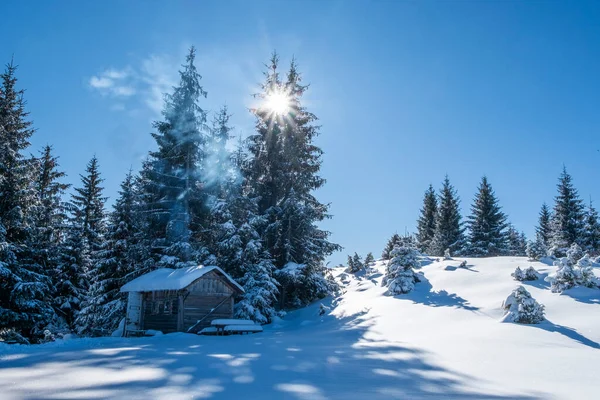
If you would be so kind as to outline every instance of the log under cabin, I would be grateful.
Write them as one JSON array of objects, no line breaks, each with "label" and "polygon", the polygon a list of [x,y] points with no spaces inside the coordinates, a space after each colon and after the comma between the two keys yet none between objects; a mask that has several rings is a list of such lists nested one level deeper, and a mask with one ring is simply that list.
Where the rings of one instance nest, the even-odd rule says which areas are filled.
[{"label": "log under cabin", "polygon": [[177,332],[190,332],[195,333],[210,325],[213,319],[233,318],[234,297],[245,292],[242,287],[219,267],[213,266],[200,266],[184,269],[176,269],[162,268],[143,275],[133,280],[122,287],[120,292],[128,292],[128,300],[126,322],[126,331],[158,330],[164,333]]}]

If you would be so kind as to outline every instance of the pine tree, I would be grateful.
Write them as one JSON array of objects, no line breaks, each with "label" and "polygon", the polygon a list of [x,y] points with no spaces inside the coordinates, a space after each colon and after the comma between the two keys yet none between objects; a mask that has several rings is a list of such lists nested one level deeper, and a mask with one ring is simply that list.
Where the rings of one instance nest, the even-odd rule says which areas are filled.
[{"label": "pine tree", "polygon": [[464,249],[465,244],[464,229],[461,222],[461,216],[459,208],[460,201],[453,186],[450,183],[448,176],[446,176],[442,187],[436,219],[436,229],[432,243],[431,255],[439,256],[443,256],[446,249],[450,249],[451,254],[455,255],[461,253]]},{"label": "pine tree", "polygon": [[429,253],[431,248],[431,243],[435,233],[435,221],[438,209],[437,198],[432,185],[431,184],[425,193],[423,201],[423,206],[421,210],[421,214],[417,223],[418,234],[417,232],[418,249],[423,253]]},{"label": "pine tree", "polygon": [[502,212],[494,192],[485,175],[481,181],[479,188],[471,208],[471,214],[468,218],[469,236],[469,244],[468,251],[469,255],[481,257],[490,257],[502,255],[507,252],[506,215]]},{"label": "pine tree", "polygon": [[391,253],[393,249],[397,246],[400,246],[402,241],[401,236],[396,233],[394,233],[390,239],[388,241],[382,253],[382,259],[387,260],[391,259]]},{"label": "pine tree", "polygon": [[550,243],[551,235],[551,213],[546,203],[543,203],[539,215],[539,220],[538,225],[536,228],[536,233],[541,239],[544,245],[544,246],[548,247]]},{"label": "pine tree", "polygon": [[206,184],[206,191],[216,198],[224,199],[227,195],[226,191],[230,184],[231,180],[232,156],[226,146],[231,136],[232,127],[229,125],[230,115],[226,106],[223,106],[215,116],[212,123],[212,127],[209,131],[209,136],[207,142],[206,158],[204,167]]},{"label": "pine tree", "polygon": [[557,186],[558,190],[558,194],[555,198],[554,212],[551,221],[551,239],[550,241],[553,255],[560,256],[566,251],[573,242],[581,245],[584,240],[584,222],[585,216],[584,211],[584,207],[576,189],[573,187],[572,178],[567,172],[564,166]]},{"label": "pine tree", "polygon": [[126,299],[119,291],[121,286],[133,278],[136,271],[131,248],[135,243],[135,234],[136,224],[134,178],[130,170],[121,184],[121,189],[113,211],[110,215],[110,221],[107,230],[105,243],[97,253],[90,284],[89,294],[78,316],[77,321],[81,333],[94,334],[105,334],[115,330],[120,320],[125,313]]},{"label": "pine tree", "polygon": [[167,95],[163,112],[164,120],[154,123],[157,132],[152,135],[156,141],[158,149],[151,153],[142,170],[142,200],[146,208],[144,213],[147,218],[147,241],[151,247],[155,258],[161,266],[180,268],[203,262],[208,255],[206,247],[202,243],[208,243],[209,206],[207,202],[207,194],[204,188],[205,181],[203,175],[206,156],[206,113],[198,104],[200,97],[206,97],[206,93],[200,83],[201,77],[194,66],[195,50],[192,46],[180,73],[180,81],[171,94]]},{"label": "pine tree", "polygon": [[418,253],[415,247],[407,246],[396,246],[392,252],[392,258],[388,263],[386,269],[386,273],[382,281],[382,285],[388,287],[388,294],[392,295],[408,293],[414,289],[414,284],[420,281],[418,275],[414,272],[414,268],[420,267],[420,263],[418,259]]},{"label": "pine tree", "polygon": [[245,168],[247,186],[245,190],[251,197],[259,199],[258,213],[267,217],[267,223],[261,232],[266,248],[272,256],[276,268],[282,269],[289,263],[304,265],[303,274],[304,281],[294,281],[299,287],[282,287],[280,303],[285,306],[310,301],[316,297],[323,283],[323,262],[326,256],[342,248],[328,240],[330,233],[319,228],[317,224],[330,217],[328,213],[329,205],[320,203],[312,193],[323,186],[325,181],[319,174],[322,150],[312,142],[319,133],[319,128],[315,123],[317,118],[301,104],[302,97],[308,87],[302,84],[295,60],[291,65],[284,82],[278,74],[278,57],[274,53],[267,71],[261,93],[256,96],[261,102],[260,106],[252,111],[256,117],[256,133],[249,138],[249,149],[251,157]]},{"label": "pine tree", "polygon": [[63,313],[67,322],[73,330],[76,324],[78,330],[85,328],[85,321],[75,322],[80,310],[87,300],[87,295],[90,285],[90,281],[94,279],[95,271],[94,266],[98,253],[104,247],[105,222],[105,213],[104,206],[106,199],[102,194],[103,190],[97,157],[94,156],[88,163],[86,169],[86,175],[81,175],[82,186],[76,188],[69,204],[70,220],[66,240],[63,247],[57,278],[57,296],[55,300],[58,307]]},{"label": "pine tree", "polygon": [[368,268],[372,266],[375,262],[375,260],[373,255],[370,251],[366,256],[364,262],[365,269],[366,268]]},{"label": "pine tree", "polygon": [[507,234],[507,246],[506,250],[504,254],[512,256],[527,256],[527,241],[523,233],[519,233],[516,229],[512,224],[508,224]]},{"label": "pine tree", "polygon": [[24,90],[17,90],[16,66],[11,62],[0,76],[1,83],[0,90],[0,326],[11,328],[28,338],[37,341],[43,336],[42,329],[55,318],[51,303],[52,285],[46,270],[37,261],[35,251],[31,247],[36,230],[35,224],[34,211],[39,204],[34,185],[36,163],[23,155],[23,151],[29,147],[29,140],[34,131],[25,109]]},{"label": "pine tree", "polygon": [[590,201],[588,208],[585,215],[584,237],[583,246],[586,252],[591,255],[595,255],[599,253],[600,247],[600,224],[598,220],[598,214],[590,199]]}]

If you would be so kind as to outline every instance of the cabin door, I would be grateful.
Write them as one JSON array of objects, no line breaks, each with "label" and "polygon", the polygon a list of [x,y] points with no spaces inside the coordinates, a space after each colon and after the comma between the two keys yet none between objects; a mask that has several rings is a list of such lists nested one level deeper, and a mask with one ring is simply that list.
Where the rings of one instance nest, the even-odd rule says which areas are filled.
[{"label": "cabin door", "polygon": [[138,330],[142,329],[141,324],[141,320],[142,312],[141,314],[142,300],[142,293],[138,292],[129,292],[128,297],[127,320],[127,330]]}]

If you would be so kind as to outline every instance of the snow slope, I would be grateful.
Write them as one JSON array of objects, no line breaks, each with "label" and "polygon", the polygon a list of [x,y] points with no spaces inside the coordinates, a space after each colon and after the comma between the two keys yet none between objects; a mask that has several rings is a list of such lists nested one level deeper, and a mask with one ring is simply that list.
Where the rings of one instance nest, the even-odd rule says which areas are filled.
[{"label": "snow slope", "polygon": [[356,276],[337,271],[338,278],[345,283],[343,295],[327,305],[331,307],[329,315],[319,316],[319,304],[288,314],[285,319],[267,326],[262,334],[225,337],[204,337],[185,334],[172,334],[148,338],[117,338],[77,339],[36,346],[0,346],[0,399],[98,398],[163,399],[228,398],[293,399],[536,399],[597,399],[600,355],[600,290],[575,289],[561,295],[551,293],[548,284],[542,280],[523,284],[538,301],[545,305],[549,322],[534,327],[501,322],[501,303],[517,284],[509,275],[519,264],[522,268],[532,265],[545,275],[555,268],[521,258],[468,259],[467,269],[456,268],[462,259],[430,263],[420,268],[427,280],[416,285],[416,291],[407,295],[386,298],[380,285],[384,266],[379,262],[373,271]]}]

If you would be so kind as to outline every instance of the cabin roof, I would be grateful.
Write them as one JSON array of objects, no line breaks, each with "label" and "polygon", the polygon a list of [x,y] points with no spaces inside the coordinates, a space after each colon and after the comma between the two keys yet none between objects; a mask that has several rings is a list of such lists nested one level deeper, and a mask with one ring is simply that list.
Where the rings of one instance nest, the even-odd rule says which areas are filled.
[{"label": "cabin roof", "polygon": [[121,287],[120,292],[145,292],[175,290],[180,290],[185,288],[209,272],[214,271],[221,275],[236,289],[243,293],[244,289],[230,276],[217,266],[197,266],[193,267],[178,269],[164,268],[158,269],[143,275],[133,280]]}]

